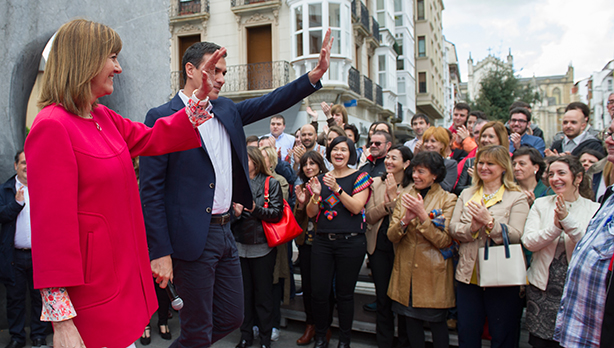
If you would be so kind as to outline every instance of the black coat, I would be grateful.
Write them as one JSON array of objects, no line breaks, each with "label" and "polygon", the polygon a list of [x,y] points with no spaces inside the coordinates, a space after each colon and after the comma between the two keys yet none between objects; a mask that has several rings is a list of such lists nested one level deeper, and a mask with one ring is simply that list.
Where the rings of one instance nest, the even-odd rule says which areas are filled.
[{"label": "black coat", "polygon": [[24,207],[15,201],[16,190],[15,186],[17,177],[13,176],[0,187],[0,224],[2,224],[0,235],[0,282],[5,284],[14,285],[15,281],[12,263],[13,263],[14,242],[16,227],[16,218]]},{"label": "black coat", "polygon": [[258,174],[255,178],[250,180],[251,192],[254,199],[254,210],[251,212],[244,210],[237,220],[232,224],[231,228],[236,242],[250,245],[268,243],[262,225],[262,221],[271,222],[279,222],[282,216],[284,206],[281,186],[278,181],[271,177],[269,185],[269,199],[268,208],[264,208],[264,191],[265,181],[267,177],[265,174]]},{"label": "black coat", "polygon": [[[571,150],[571,155],[578,157],[584,149],[592,149],[597,151],[605,155],[607,155],[604,148],[602,141],[595,138],[591,136],[587,136],[589,137],[583,141],[579,144],[576,147],[572,152]],[[552,142],[551,148],[550,148],[553,152],[555,149],[558,153],[562,153],[563,151],[562,149],[563,139]]]}]

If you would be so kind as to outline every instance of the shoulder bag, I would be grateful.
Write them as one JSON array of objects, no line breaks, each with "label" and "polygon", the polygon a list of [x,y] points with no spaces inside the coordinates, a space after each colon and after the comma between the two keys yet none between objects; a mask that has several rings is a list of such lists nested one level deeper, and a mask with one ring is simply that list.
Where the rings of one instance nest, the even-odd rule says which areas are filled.
[{"label": "shoulder bag", "polygon": [[490,242],[490,237],[486,242],[484,247],[479,248],[479,286],[484,287],[518,286],[527,284],[525,260],[521,244],[509,244],[508,228],[506,224],[501,223],[502,233],[504,244],[500,245],[489,246]]},{"label": "shoulder bag", "polygon": [[[263,228],[269,247],[275,247],[288,242],[294,239],[302,233],[302,229],[297,222],[288,203],[283,199],[284,206],[281,221],[275,223],[262,221]],[[266,177],[264,195],[264,208],[268,208],[269,198],[269,182],[271,177]]]}]

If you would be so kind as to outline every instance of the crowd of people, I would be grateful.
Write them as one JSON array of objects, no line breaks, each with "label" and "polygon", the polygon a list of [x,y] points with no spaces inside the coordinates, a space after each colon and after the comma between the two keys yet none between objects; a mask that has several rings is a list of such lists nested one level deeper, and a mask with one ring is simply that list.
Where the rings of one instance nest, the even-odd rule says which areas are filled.
[{"label": "crowd of people", "polygon": [[[55,347],[132,347],[138,338],[144,346],[151,341],[150,319],[158,308],[158,331],[165,340],[173,338],[167,324],[169,302],[163,289],[174,284],[185,305],[179,312],[182,331],[170,347],[207,347],[240,327],[239,348],[250,347],[257,338],[261,348],[268,348],[279,336],[280,306],[292,292],[292,242],[297,244],[306,327],[296,344],[328,348],[335,308],[338,315],[338,348],[350,348],[356,283],[367,254],[376,292],[376,338],[378,347],[425,347],[425,325],[430,329],[434,348],[449,347],[449,325],[457,327],[459,347],[479,347],[483,337],[489,337],[492,347],[518,347],[523,307],[532,347],[614,347],[614,296],[611,284],[614,244],[612,185],[614,181],[614,121],[605,132],[596,132],[589,124],[590,109],[583,103],[569,103],[562,119],[562,130],[547,149],[542,130],[531,123],[531,106],[519,101],[509,106],[509,122],[489,121],[487,115],[463,103],[455,105],[450,128],[432,126],[429,116],[417,113],[411,121],[416,138],[398,145],[391,125],[381,120],[370,125],[365,146],[359,146],[361,135],[342,104],[320,104],[327,121],[320,133],[318,111],[306,108],[312,120],[290,135],[285,133],[286,123],[280,113],[322,87],[319,80],[328,69],[333,38],[329,29],[324,37],[318,62],[312,71],[264,96],[236,103],[219,95],[226,72],[226,49],[207,41],[190,46],[183,57],[185,87],[169,102],[149,111],[144,124],[128,120],[96,102],[113,91],[113,77],[123,71],[117,59],[123,42],[112,28],[83,19],[64,24],[55,36],[45,72],[39,113],[22,151],[15,156],[16,175],[3,184],[0,200],[2,266],[0,278],[6,286],[12,348],[25,346],[25,295],[29,289],[33,308],[30,337],[34,346],[45,345],[46,322],[53,322]],[[490,271],[479,262],[487,247],[505,244],[522,245],[528,283],[509,286],[489,286],[481,282]],[[293,241],[271,248],[262,224],[279,222],[288,201],[303,232]],[[243,126],[270,116],[270,135],[245,137]],[[138,180],[131,159],[141,155]],[[614,93],[608,97],[608,110],[614,118]]]}]

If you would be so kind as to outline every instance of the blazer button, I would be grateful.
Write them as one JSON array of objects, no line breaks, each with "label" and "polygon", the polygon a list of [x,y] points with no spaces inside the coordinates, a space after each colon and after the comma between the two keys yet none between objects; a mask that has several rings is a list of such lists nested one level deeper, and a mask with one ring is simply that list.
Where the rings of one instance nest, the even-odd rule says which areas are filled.
[{"label": "blazer button", "polygon": [[210,183],[209,187],[212,189],[216,186],[215,185],[214,183]]},{"label": "blazer button", "polygon": [[209,206],[207,209],[206,207],[206,212],[209,213],[211,213],[212,210]]},{"label": "blazer button", "polygon": [[413,265],[416,267],[414,268],[418,268],[418,264]]}]

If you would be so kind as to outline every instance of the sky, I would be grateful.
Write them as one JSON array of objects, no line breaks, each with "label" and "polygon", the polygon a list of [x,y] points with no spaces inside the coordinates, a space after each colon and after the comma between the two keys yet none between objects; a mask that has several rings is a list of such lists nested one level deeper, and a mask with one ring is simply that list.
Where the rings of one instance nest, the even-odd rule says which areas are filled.
[{"label": "sky", "polygon": [[456,46],[462,82],[467,82],[467,62],[470,52],[475,65],[490,53],[505,60],[510,48],[514,59],[514,71],[522,77],[557,75],[564,75],[570,62],[574,68],[574,82],[589,77],[592,72],[601,70],[609,60],[614,59],[614,3],[609,0],[443,0],[445,8],[443,12],[443,32],[447,41],[453,42]]}]

